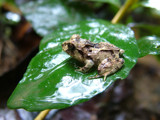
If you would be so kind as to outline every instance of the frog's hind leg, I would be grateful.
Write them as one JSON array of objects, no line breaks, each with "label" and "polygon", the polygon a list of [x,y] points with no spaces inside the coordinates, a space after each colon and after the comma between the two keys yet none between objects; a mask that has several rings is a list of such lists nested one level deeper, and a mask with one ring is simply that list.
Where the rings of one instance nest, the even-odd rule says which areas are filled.
[{"label": "frog's hind leg", "polygon": [[104,76],[104,80],[105,82],[106,78],[112,71],[113,66],[112,61],[110,58],[107,58],[105,59],[100,63],[98,67],[98,71],[99,75]]},{"label": "frog's hind leg", "polygon": [[89,77],[92,78],[97,78],[105,76],[104,77],[104,81],[105,81],[107,76],[110,74],[111,74],[113,66],[112,61],[110,58],[107,58],[103,60],[98,66],[98,75],[97,75],[93,77]]}]

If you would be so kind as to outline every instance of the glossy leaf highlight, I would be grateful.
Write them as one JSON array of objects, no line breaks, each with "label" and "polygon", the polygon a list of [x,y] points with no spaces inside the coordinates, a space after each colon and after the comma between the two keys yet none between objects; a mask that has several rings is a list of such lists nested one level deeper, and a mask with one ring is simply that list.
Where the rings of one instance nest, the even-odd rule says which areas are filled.
[{"label": "glossy leaf highlight", "polygon": [[[76,24],[65,26],[57,30],[53,33],[47,36],[41,41],[39,53],[32,59],[24,76],[16,88],[8,101],[8,106],[11,108],[24,108],[28,110],[34,111],[48,109],[60,109],[72,106],[73,105],[81,103],[88,100],[94,96],[102,92],[111,85],[114,81],[118,79],[122,79],[126,78],[132,68],[135,64],[137,60],[138,54],[138,50],[136,41],[134,37],[134,34],[131,29],[123,25],[118,24],[114,25],[108,22],[101,20],[91,20],[89,21],[83,21]],[[80,72],[75,71],[78,67],[84,65],[73,59],[68,55],[62,51],[61,45],[63,41],[67,40],[74,34],[80,34],[82,38],[90,39],[93,42],[107,42],[111,43],[126,51],[121,57],[123,57],[125,61],[124,66],[120,70],[113,74],[107,77],[106,81],[103,80],[103,78],[92,79],[88,79],[88,77],[95,76],[97,73],[97,68],[94,68],[87,73],[84,74]]]},{"label": "glossy leaf highlight", "polygon": [[35,30],[40,36],[44,36],[52,32],[60,25],[72,23],[75,23],[79,21],[88,19],[93,17],[93,14],[86,5],[81,3],[82,2],[75,2],[67,0],[38,0],[34,1],[31,1],[20,5],[20,8],[23,13],[28,21],[30,21],[32,25]]}]

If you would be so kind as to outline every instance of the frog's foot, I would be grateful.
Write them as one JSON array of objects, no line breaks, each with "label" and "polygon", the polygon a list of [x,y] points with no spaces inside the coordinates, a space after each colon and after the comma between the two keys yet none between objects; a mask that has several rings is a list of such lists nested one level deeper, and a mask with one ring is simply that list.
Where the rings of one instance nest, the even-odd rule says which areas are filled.
[{"label": "frog's foot", "polygon": [[92,77],[88,77],[89,79],[93,79],[103,77],[104,75],[104,79],[102,80],[106,81],[106,78],[109,74],[109,72],[107,72],[102,75],[97,75]]},{"label": "frog's foot", "polygon": [[89,77],[87,78],[92,79],[103,77],[101,76],[103,75],[95,75],[97,76]]},{"label": "frog's foot", "polygon": [[85,66],[83,67],[81,67],[75,71],[79,71],[84,73],[89,71],[90,69],[94,64],[94,62],[92,60],[88,59],[86,60],[85,61]]},{"label": "frog's foot", "polygon": [[89,79],[93,79],[103,77],[104,75],[104,81],[106,81],[106,77],[111,73],[109,72],[107,72],[102,75],[97,75],[92,77],[88,77]]},{"label": "frog's foot", "polygon": [[84,73],[88,71],[89,70],[85,69],[85,67],[81,67],[77,69],[76,70],[76,71]]}]

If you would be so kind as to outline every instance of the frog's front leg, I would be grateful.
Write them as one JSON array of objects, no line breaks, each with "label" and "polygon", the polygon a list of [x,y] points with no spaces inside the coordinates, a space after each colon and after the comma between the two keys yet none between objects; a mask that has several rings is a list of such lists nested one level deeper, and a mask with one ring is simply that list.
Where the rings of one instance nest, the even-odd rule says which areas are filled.
[{"label": "frog's front leg", "polygon": [[94,64],[94,62],[90,59],[88,59],[84,61],[85,65],[84,67],[81,67],[75,71],[85,72],[89,71],[91,67],[92,68]]}]

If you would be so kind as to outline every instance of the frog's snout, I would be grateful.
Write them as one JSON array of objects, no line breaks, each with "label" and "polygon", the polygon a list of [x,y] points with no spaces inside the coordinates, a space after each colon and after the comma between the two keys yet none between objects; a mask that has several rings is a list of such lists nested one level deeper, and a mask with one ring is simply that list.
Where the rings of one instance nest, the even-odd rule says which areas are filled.
[{"label": "frog's snout", "polygon": [[63,41],[62,45],[62,49],[65,51],[68,50],[68,46],[65,41],[64,43]]}]

